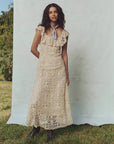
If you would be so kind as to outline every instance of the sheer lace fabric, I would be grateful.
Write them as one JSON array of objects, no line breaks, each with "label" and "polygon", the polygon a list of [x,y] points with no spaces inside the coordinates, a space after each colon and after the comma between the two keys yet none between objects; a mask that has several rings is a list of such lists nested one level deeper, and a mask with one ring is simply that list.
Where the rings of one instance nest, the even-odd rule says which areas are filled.
[{"label": "sheer lace fabric", "polygon": [[45,129],[54,129],[67,126],[73,124],[73,122],[70,104],[69,94],[68,87],[66,81],[66,76],[65,65],[61,55],[61,48],[67,41],[66,37],[70,34],[65,30],[63,30],[61,36],[56,39],[56,40],[52,38],[52,37],[45,34],[44,30],[45,30],[43,26],[39,26],[35,29],[41,31],[40,51],[40,55],[37,67],[37,70],[34,82],[32,91],[32,95],[30,99],[29,107],[26,122],[27,126],[31,126],[34,125],[35,127],[40,126],[44,128]]}]

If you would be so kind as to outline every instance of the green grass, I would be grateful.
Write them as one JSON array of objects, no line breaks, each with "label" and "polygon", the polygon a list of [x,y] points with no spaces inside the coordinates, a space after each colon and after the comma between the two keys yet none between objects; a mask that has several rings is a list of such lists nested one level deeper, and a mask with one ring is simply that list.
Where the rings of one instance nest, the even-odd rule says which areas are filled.
[{"label": "green grass", "polygon": [[[11,104],[12,86],[12,82],[4,81],[0,81],[0,144],[46,144],[47,136],[46,129],[45,131],[42,127],[40,133],[35,136],[34,139],[30,138],[29,137],[27,140],[26,135],[31,131],[32,127],[28,127],[16,124],[10,124],[6,125],[6,123],[9,118],[11,111]],[[83,124],[81,125],[73,125],[63,128],[56,129],[54,132],[54,144],[114,144],[114,125],[110,124],[102,125],[102,127],[89,125],[90,124]]]}]

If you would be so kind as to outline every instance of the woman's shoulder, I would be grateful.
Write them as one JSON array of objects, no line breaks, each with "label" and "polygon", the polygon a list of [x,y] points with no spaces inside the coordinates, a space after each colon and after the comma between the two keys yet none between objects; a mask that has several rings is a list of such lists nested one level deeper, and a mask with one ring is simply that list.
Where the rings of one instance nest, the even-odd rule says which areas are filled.
[{"label": "woman's shoulder", "polygon": [[46,28],[42,25],[38,25],[36,28],[36,30],[39,30],[44,32],[44,28]]},{"label": "woman's shoulder", "polygon": [[69,31],[65,29],[63,29],[64,33],[66,37],[70,35]]},{"label": "woman's shoulder", "polygon": [[65,37],[71,34],[68,32],[69,31],[64,28],[60,27],[59,30],[59,32],[60,30],[64,37],[65,35]]}]

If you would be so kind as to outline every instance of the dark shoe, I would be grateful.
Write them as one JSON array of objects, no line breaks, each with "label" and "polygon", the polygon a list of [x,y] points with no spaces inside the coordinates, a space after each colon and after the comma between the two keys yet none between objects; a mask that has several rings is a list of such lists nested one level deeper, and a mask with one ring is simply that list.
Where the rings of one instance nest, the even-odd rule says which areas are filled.
[{"label": "dark shoe", "polygon": [[53,130],[47,130],[47,142],[51,142],[49,141],[53,142]]},{"label": "dark shoe", "polygon": [[34,137],[38,132],[39,134],[40,128],[40,127],[39,125],[36,129],[33,125],[33,127],[32,131],[25,137]]}]

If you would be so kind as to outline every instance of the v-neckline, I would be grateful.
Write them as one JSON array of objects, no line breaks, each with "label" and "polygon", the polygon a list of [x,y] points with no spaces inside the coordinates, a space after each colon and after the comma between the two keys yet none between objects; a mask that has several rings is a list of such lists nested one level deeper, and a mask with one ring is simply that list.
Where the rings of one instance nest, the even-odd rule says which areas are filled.
[{"label": "v-neckline", "polygon": [[[65,29],[63,29],[60,36],[56,38],[58,39],[62,37],[64,30]],[[54,40],[53,36],[47,35],[44,31],[44,35],[50,38],[53,38]],[[44,26],[44,28],[45,28],[45,27]],[[55,38],[55,40],[56,40],[56,39]]]}]

